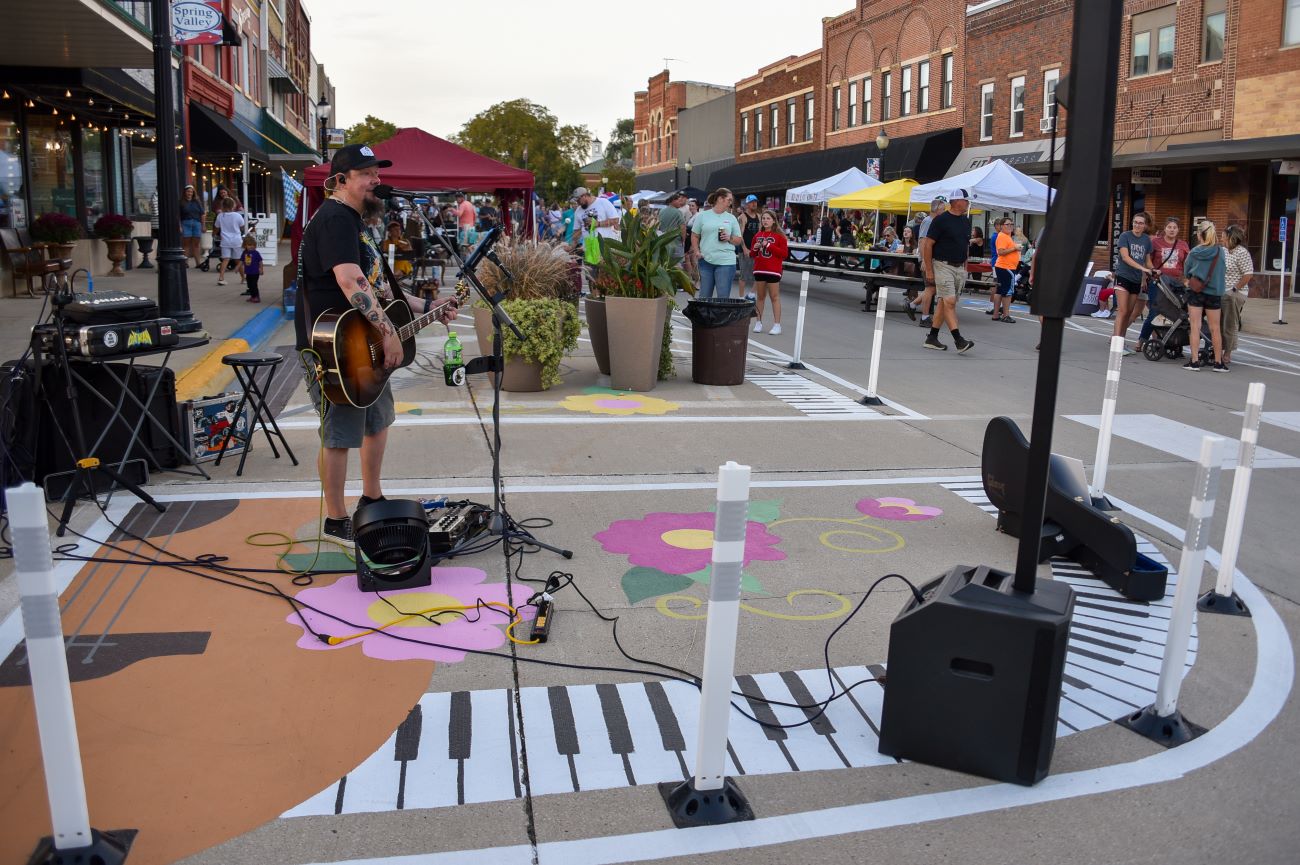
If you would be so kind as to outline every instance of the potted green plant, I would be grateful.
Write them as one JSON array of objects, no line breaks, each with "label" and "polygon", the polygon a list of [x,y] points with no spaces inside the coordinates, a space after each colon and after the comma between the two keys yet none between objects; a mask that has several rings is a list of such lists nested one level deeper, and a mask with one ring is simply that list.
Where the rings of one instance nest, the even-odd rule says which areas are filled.
[{"label": "potted green plant", "polygon": [[677,237],[670,234],[659,235],[655,228],[626,213],[621,222],[619,239],[605,239],[599,271],[605,278],[607,324],[612,388],[645,392],[654,388],[657,379],[672,376],[671,351],[667,363],[663,364],[665,348],[671,341],[671,321],[668,315],[669,305],[679,289],[694,295],[695,289],[672,249]]},{"label": "potted green plant", "polygon": [[50,212],[39,215],[30,228],[33,239],[49,244],[51,248],[51,257],[56,258],[71,259],[76,241],[82,237],[82,230],[80,224],[75,218],[59,212]]},{"label": "potted green plant", "polygon": [[122,262],[126,259],[128,243],[134,231],[134,224],[131,219],[123,215],[110,213],[99,217],[93,225],[93,234],[105,242],[107,249],[107,257],[113,265],[107,276],[123,277]]},{"label": "potted green plant", "polygon": [[[565,249],[546,243],[512,239],[500,242],[496,248],[497,256],[510,278],[494,263],[487,263],[478,273],[481,283],[494,294],[506,293],[502,306],[525,335],[522,341],[508,329],[503,331],[503,352],[506,362],[502,383],[503,390],[518,392],[547,390],[559,381],[559,365],[564,356],[576,348],[581,327],[575,304],[563,298],[571,293],[571,256]],[[480,299],[472,307],[480,353],[486,354],[491,351],[493,332],[491,309]]]}]

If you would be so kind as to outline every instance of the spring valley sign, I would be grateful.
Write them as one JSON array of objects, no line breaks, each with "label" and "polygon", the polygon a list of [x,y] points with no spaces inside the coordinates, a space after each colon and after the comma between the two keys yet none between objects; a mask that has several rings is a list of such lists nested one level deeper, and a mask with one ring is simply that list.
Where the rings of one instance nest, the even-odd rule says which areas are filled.
[{"label": "spring valley sign", "polygon": [[220,0],[176,0],[172,4],[172,43],[178,46],[212,44],[220,44],[222,36],[222,17]]}]

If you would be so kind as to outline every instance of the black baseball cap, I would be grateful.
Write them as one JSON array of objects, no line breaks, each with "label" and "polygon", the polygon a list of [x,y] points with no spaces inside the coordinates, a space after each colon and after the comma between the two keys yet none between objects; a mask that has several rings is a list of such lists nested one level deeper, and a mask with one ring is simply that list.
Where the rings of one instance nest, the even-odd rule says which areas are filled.
[{"label": "black baseball cap", "polygon": [[389,160],[380,160],[369,145],[361,144],[348,144],[336,151],[331,160],[331,172],[335,174],[372,167],[386,168],[391,167],[393,163]]}]

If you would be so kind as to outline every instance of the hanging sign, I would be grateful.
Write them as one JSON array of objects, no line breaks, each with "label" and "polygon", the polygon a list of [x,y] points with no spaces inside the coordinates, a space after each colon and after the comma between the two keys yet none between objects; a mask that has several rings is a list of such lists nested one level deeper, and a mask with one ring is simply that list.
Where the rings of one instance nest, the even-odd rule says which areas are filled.
[{"label": "hanging sign", "polygon": [[222,38],[222,16],[220,0],[175,0],[171,6],[172,26],[172,43],[177,46],[198,45],[214,45],[220,43]]}]

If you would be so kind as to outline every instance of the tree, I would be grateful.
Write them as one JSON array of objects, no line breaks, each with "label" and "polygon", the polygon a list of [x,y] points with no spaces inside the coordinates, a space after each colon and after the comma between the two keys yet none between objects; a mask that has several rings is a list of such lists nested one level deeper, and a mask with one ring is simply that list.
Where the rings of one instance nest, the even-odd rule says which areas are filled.
[{"label": "tree", "polygon": [[635,143],[634,130],[634,121],[631,117],[617,120],[615,128],[611,132],[605,151],[605,157],[611,163],[633,160]]},{"label": "tree", "polygon": [[372,145],[378,144],[394,136],[399,128],[394,124],[368,114],[363,121],[347,128],[345,132],[345,142],[349,144],[358,143]]},{"label": "tree", "polygon": [[622,194],[630,194],[636,191],[636,180],[634,172],[630,169],[621,165],[612,163],[607,159],[603,174],[608,179],[607,190]]},{"label": "tree", "polygon": [[471,118],[451,140],[468,149],[504,163],[535,172],[537,192],[544,197],[556,194],[566,197],[578,182],[577,168],[586,161],[585,156],[590,145],[591,133],[585,126],[559,125],[557,118],[544,107],[523,98],[495,104]]}]

